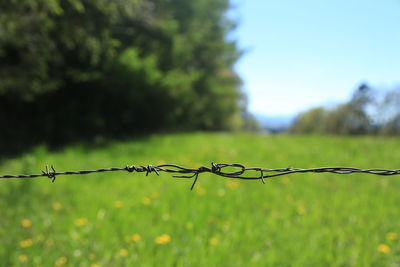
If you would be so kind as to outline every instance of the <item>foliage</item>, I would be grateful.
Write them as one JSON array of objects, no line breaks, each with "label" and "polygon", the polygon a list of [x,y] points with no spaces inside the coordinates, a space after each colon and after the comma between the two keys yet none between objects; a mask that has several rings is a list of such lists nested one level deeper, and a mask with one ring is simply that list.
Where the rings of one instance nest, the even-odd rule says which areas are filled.
[{"label": "foliage", "polygon": [[323,132],[324,129],[322,128],[326,115],[326,111],[321,107],[317,107],[319,108],[314,108],[301,114],[296,118],[291,127],[290,130],[293,133],[303,133],[307,134],[312,133],[319,133]]},{"label": "foliage", "polygon": [[400,88],[396,88],[388,92],[380,105],[380,109],[384,112],[379,116],[380,120],[380,133],[386,135],[400,135]]},{"label": "foliage", "polygon": [[239,78],[233,70],[233,65],[241,54],[234,41],[227,40],[227,34],[236,26],[226,15],[229,5],[229,0],[120,0],[116,1],[96,0],[25,0],[21,1],[5,0],[0,3],[0,100],[0,123],[9,125],[0,135],[1,140],[49,141],[56,143],[84,138],[121,136],[162,129],[189,129],[222,130],[239,129],[242,125],[240,100],[242,96]]},{"label": "foliage", "polygon": [[[77,176],[59,176],[54,184],[47,178],[36,180],[1,180],[0,195],[1,218],[0,223],[0,266],[50,266],[67,261],[66,266],[89,266],[94,263],[100,266],[359,266],[390,266],[399,264],[400,235],[399,178],[357,174],[343,176],[332,174],[298,174],[266,180],[265,186],[259,181],[236,181],[204,174],[199,179],[193,192],[189,190],[192,180],[174,179],[164,173],[149,175],[123,172]],[[399,142],[397,138],[362,137],[285,136],[211,134],[193,134],[157,135],[141,140],[115,143],[95,148],[76,145],[59,152],[48,152],[45,147],[37,147],[33,152],[12,160],[3,161],[0,167],[0,174],[41,172],[45,164],[54,164],[57,171],[88,169],[111,166],[123,166],[127,164],[172,163],[196,167],[214,162],[239,162],[247,166],[282,167],[354,166],[365,168],[398,169]]]},{"label": "foliage", "polygon": [[289,130],[292,133],[304,134],[315,133],[346,135],[377,134],[400,134],[400,125],[399,121],[400,113],[400,90],[397,89],[387,92],[382,100],[378,100],[376,91],[362,83],[354,93],[353,97],[348,102],[337,106],[331,110],[327,110],[321,107],[311,109],[299,115],[291,126]]}]

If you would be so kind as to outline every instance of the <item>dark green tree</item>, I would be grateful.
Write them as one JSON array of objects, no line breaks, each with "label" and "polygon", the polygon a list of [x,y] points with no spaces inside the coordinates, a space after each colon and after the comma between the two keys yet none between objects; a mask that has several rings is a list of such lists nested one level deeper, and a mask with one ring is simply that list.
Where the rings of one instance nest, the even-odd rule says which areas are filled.
[{"label": "dark green tree", "polygon": [[97,136],[112,137],[162,129],[186,129],[225,130],[239,128],[243,125],[241,99],[240,80],[233,70],[233,65],[241,54],[234,41],[229,41],[226,36],[236,26],[226,15],[229,5],[229,0],[117,0],[113,1],[101,0],[5,0],[0,3],[0,123],[10,125],[0,135],[3,140],[30,140],[34,142],[52,141],[56,143]]}]

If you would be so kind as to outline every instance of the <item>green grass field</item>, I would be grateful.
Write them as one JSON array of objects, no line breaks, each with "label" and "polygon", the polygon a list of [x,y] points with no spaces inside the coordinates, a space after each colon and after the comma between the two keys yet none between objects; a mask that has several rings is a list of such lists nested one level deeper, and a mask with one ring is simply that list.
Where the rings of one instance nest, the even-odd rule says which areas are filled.
[{"label": "green grass field", "polygon": [[[258,181],[238,181],[205,174],[201,175],[194,190],[189,190],[192,180],[176,179],[165,173],[160,175],[139,173],[116,172],[108,173],[58,177],[54,184],[47,178],[28,180],[7,179],[0,180],[0,266],[245,266],[400,266],[400,176],[387,177],[371,175],[297,174],[269,179],[265,185]],[[123,167],[129,164],[141,165],[167,163],[196,167],[214,162],[241,163],[247,166],[274,168],[291,166],[295,167],[348,166],[363,168],[400,168],[400,140],[396,138],[377,138],[373,137],[351,138],[307,136],[301,137],[240,134],[197,134],[156,135],[136,141],[115,143],[99,147],[71,146],[59,152],[49,152],[42,145],[22,157],[1,161],[0,174],[40,173],[45,164],[53,164],[57,171],[88,169],[107,167]]]}]

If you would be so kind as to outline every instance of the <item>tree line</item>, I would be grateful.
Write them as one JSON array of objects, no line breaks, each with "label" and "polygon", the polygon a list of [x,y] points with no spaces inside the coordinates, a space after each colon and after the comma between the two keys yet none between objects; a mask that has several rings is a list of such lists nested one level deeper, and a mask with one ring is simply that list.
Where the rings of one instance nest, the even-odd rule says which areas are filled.
[{"label": "tree line", "polygon": [[233,65],[241,55],[236,43],[228,38],[228,33],[234,29],[235,23],[226,14],[229,7],[229,0],[117,0],[113,1],[101,0],[2,0],[0,6],[0,122],[3,127],[0,133],[0,146],[4,148],[12,144],[22,147],[29,143],[47,143],[56,144],[78,140],[127,136],[150,131],[169,130],[226,130],[239,129],[245,126],[246,107],[240,79],[233,69]]},{"label": "tree line", "polygon": [[400,87],[387,91],[384,93],[365,84],[361,84],[355,91],[350,100],[331,109],[320,107],[313,108],[298,115],[289,129],[289,133],[300,134],[325,134],[348,135],[362,135],[366,134],[373,135],[400,135]]}]

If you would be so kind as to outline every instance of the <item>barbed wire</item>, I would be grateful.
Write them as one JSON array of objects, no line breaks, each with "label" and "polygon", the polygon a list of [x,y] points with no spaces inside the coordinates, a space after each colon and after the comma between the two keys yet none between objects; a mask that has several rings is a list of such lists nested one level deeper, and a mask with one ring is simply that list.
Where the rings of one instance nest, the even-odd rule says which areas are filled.
[{"label": "barbed wire", "polygon": [[389,169],[362,169],[350,167],[324,167],[303,169],[290,167],[273,169],[256,167],[245,167],[244,165],[236,163],[212,163],[211,167],[201,166],[197,168],[189,168],[171,164],[161,164],[156,166],[150,165],[144,166],[128,165],[122,168],[117,167],[96,169],[97,170],[87,170],[73,171],[57,172],[52,165],[50,168],[46,165],[45,170],[38,174],[4,175],[0,175],[0,179],[15,178],[25,179],[34,178],[47,177],[55,182],[56,176],[65,175],[79,175],[95,173],[119,171],[136,172],[140,173],[145,172],[147,176],[154,171],[158,176],[160,172],[172,173],[174,178],[179,178],[194,179],[191,190],[194,188],[200,174],[205,173],[210,173],[227,178],[249,180],[260,180],[265,184],[265,179],[285,175],[297,173],[328,173],[341,174],[362,173],[386,176],[396,175],[400,175],[400,169],[391,170]]}]

